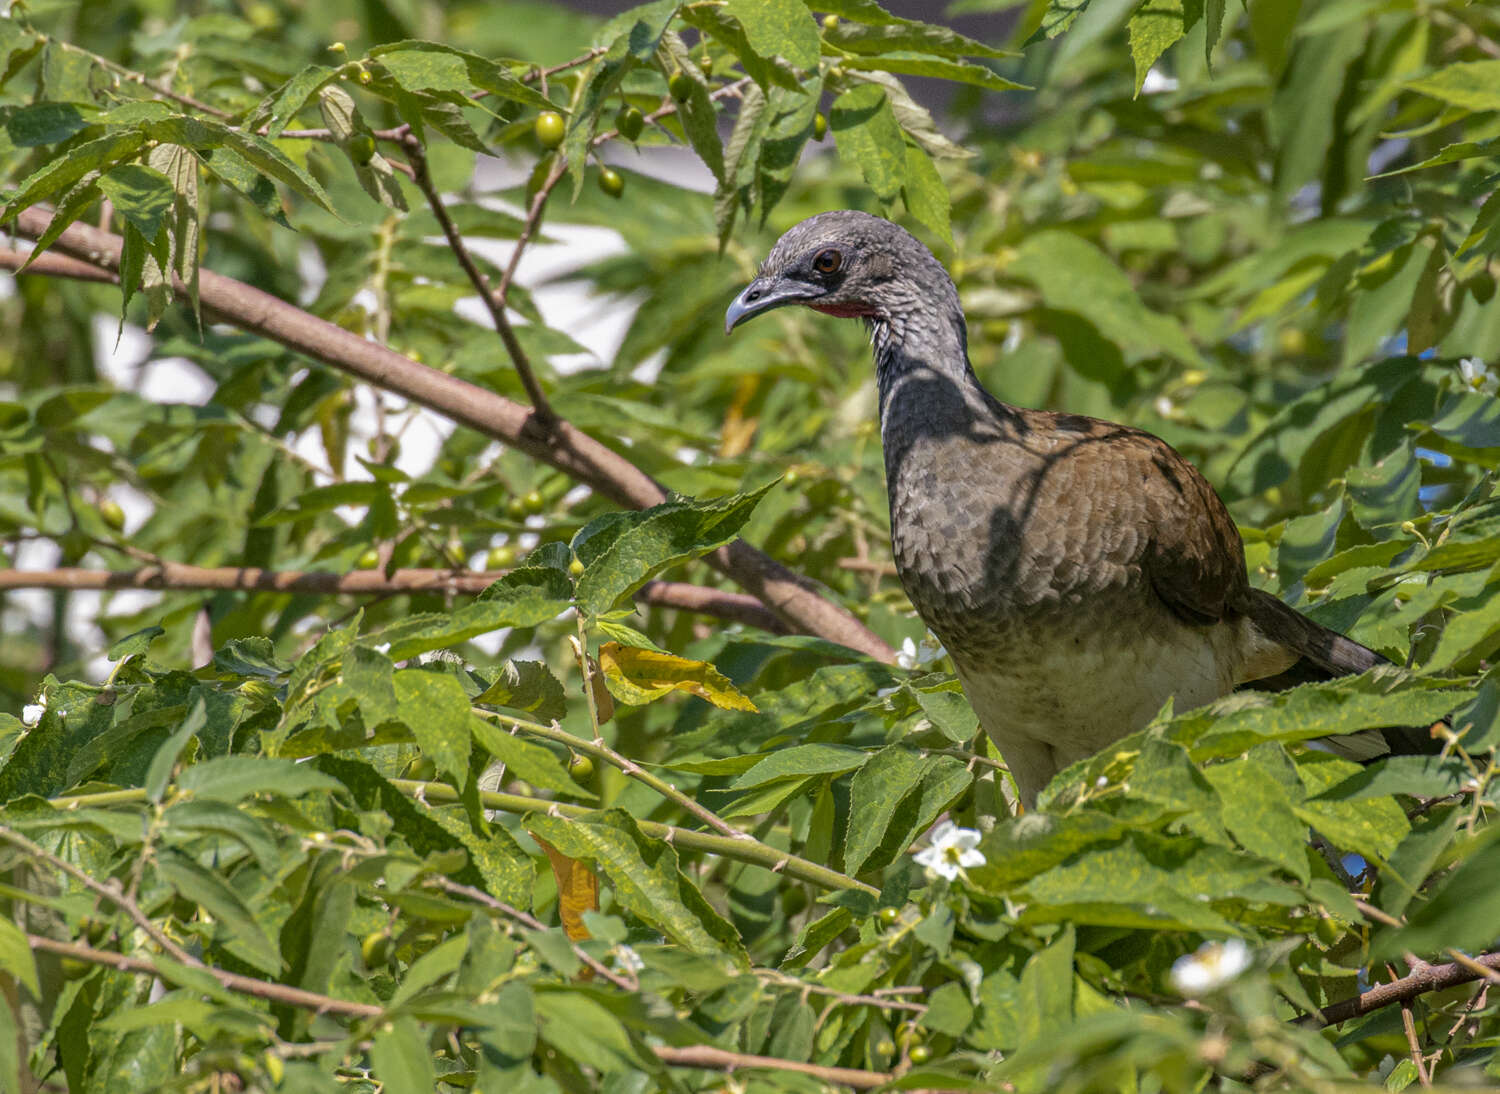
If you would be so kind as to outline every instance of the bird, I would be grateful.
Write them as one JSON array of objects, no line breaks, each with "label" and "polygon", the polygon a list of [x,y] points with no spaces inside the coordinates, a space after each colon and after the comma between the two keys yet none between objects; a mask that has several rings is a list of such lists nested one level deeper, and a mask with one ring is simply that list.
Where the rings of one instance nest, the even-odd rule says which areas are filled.
[{"label": "bird", "polygon": [[[1056,773],[1148,725],[1170,699],[1177,711],[1196,708],[1258,680],[1273,689],[1295,681],[1362,673],[1387,661],[1379,653],[1308,618],[1249,581],[1242,538],[1225,504],[1206,478],[1167,442],[1142,430],[1092,417],[1009,405],[984,389],[969,361],[966,321],[955,284],[940,261],[913,234],[883,218],[855,210],[833,210],[810,217],[787,230],[725,313],[725,335],[756,316],[791,304],[867,323],[873,350],[894,562],[899,580],[924,623],[943,642],[979,722],[1005,761],[1026,809]],[[1387,751],[1420,749],[1402,730],[1331,737],[1331,750],[1364,761]]]}]

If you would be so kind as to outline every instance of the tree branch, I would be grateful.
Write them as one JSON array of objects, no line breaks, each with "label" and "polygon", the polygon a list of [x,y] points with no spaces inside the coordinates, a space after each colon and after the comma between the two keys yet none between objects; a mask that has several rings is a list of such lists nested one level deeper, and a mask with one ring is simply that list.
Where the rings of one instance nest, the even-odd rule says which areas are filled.
[{"label": "tree branch", "polygon": [[[435,411],[564,472],[622,506],[643,509],[665,501],[663,488],[628,459],[562,420],[546,431],[528,427],[535,412],[509,399],[409,359],[245,283],[205,269],[200,272],[199,298],[210,319],[248,330]],[[842,607],[821,595],[814,584],[740,539],[706,556],[709,562],[798,630],[836,642],[888,663],[894,660],[894,650]],[[122,238],[77,222],[67,228],[53,245],[59,252],[112,272],[118,272]],[[22,233],[34,238],[44,233],[51,214],[35,206],[19,213],[16,223]],[[55,263],[53,255],[42,255],[29,269],[52,276],[75,276],[76,263]],[[28,257],[22,252],[0,251],[0,267],[18,268]],[[188,291],[179,281],[173,283],[180,296]]]},{"label": "tree branch", "polygon": [[[397,594],[425,592],[476,596],[507,571],[471,571],[417,568],[396,570],[389,574],[376,570],[341,573],[321,571],[276,571],[250,567],[198,567],[171,561],[127,571],[63,568],[44,571],[0,569],[0,590],[30,588],[85,590],[149,589],[158,590],[239,590],[328,595],[359,594]],[[755,598],[748,595],[679,582],[651,581],[634,594],[636,601],[741,623],[778,634],[787,633],[787,625]]]},{"label": "tree branch", "polygon": [[1407,976],[1374,987],[1354,997],[1340,1001],[1297,1020],[1297,1024],[1314,1028],[1337,1024],[1396,1003],[1405,1003],[1421,995],[1479,979],[1488,979],[1492,974],[1500,973],[1500,951],[1441,965],[1423,965]]},{"label": "tree branch", "polygon": [[[796,1072],[857,1089],[871,1089],[888,1083],[895,1077],[886,1073],[811,1064],[765,1056],[737,1053],[706,1045],[679,1047],[659,1045],[648,1046],[663,1062],[673,1066],[711,1070],[767,1069]],[[311,1011],[363,1019],[378,1018],[386,1012],[379,1006],[333,997],[270,981],[263,980],[202,965],[195,971],[210,975],[227,990]],[[65,942],[30,933],[26,936],[31,948],[119,970],[173,981],[172,969],[147,960],[98,949],[79,943]],[[181,985],[191,989],[191,981]]]}]

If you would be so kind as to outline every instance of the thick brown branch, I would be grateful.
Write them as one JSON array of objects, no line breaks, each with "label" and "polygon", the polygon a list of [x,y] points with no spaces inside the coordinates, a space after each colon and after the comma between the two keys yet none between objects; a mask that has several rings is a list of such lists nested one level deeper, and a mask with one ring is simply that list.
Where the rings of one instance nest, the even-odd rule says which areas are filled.
[{"label": "thick brown branch", "polygon": [[1500,952],[1482,954],[1464,961],[1437,965],[1423,965],[1407,976],[1374,987],[1356,996],[1333,1004],[1298,1020],[1298,1024],[1318,1028],[1339,1023],[1397,1003],[1404,1003],[1424,994],[1484,978],[1491,972],[1500,971]]},{"label": "thick brown branch", "polygon": [[[504,575],[504,571],[459,571],[417,568],[397,570],[388,575],[378,570],[343,573],[316,571],[276,571],[250,567],[200,567],[171,562],[125,571],[66,568],[42,571],[0,569],[0,589],[44,588],[82,590],[154,589],[166,590],[246,590],[323,595],[433,592],[460,595],[476,595]],[[753,596],[679,582],[651,581],[634,594],[637,601],[742,623],[779,634],[788,632],[785,624]]]},{"label": "thick brown branch", "polygon": [[[415,362],[254,287],[206,269],[200,275],[199,298],[211,318],[253,332],[444,415],[554,467],[624,507],[643,508],[662,503],[666,496],[658,483],[623,456],[562,420],[546,431],[530,427],[534,411],[493,392]],[[708,561],[798,630],[837,642],[886,662],[894,661],[894,650],[843,608],[822,596],[813,584],[740,539],[708,556]],[[122,238],[76,222],[63,232],[53,247],[59,252],[114,272],[119,268]],[[21,232],[34,238],[44,232],[51,215],[43,208],[21,211],[16,222]],[[61,267],[43,257],[31,268],[38,273],[72,276],[73,264]],[[16,268],[26,257],[21,253],[0,251],[0,267]]]}]

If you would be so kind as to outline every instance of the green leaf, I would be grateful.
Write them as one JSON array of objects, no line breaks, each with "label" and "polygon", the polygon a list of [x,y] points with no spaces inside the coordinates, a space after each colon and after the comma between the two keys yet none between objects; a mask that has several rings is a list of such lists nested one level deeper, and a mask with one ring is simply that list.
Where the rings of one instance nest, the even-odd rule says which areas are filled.
[{"label": "green leaf", "polygon": [[957,682],[931,687],[914,687],[907,685],[905,689],[917,702],[930,723],[952,741],[958,744],[966,744],[973,739],[978,729],[978,718]]},{"label": "green leaf", "polygon": [[622,702],[638,705],[649,703],[675,691],[685,692],[706,700],[723,709],[755,712],[756,706],[710,663],[692,660],[654,650],[608,642],[601,645],[598,656],[599,664],[611,693]]},{"label": "green leaf", "polygon": [[144,127],[146,134],[161,142],[181,145],[196,151],[213,169],[213,154],[221,149],[229,150],[256,171],[294,190],[326,211],[338,216],[322,186],[306,171],[289,158],[272,142],[255,134],[197,117],[178,116],[148,123]]},{"label": "green leaf", "polygon": [[107,653],[108,660],[122,662],[132,657],[143,655],[155,640],[166,633],[162,627],[153,625],[123,636],[111,644]]},{"label": "green leaf", "polygon": [[427,1038],[412,1018],[397,1018],[381,1029],[371,1042],[370,1057],[374,1077],[380,1081],[382,1090],[394,1094],[431,1094],[437,1087],[437,1079]]},{"label": "green leaf", "polygon": [[1260,856],[1281,866],[1304,883],[1309,880],[1305,843],[1307,835],[1305,826],[1295,815],[1304,793],[1292,767],[1278,745],[1257,746],[1247,757],[1227,763],[1211,765],[1203,772],[1223,803],[1222,818],[1225,827],[1248,853]]},{"label": "green leaf", "polygon": [[470,723],[473,739],[495,759],[505,764],[509,773],[537,787],[570,797],[592,799],[594,795],[582,787],[568,774],[567,769],[550,749],[510,733],[481,717],[475,716]]},{"label": "green leaf", "polygon": [[12,144],[21,148],[34,147],[61,142],[88,127],[89,123],[75,103],[46,101],[5,109],[2,114],[4,129]]},{"label": "green leaf", "polygon": [[176,801],[163,812],[163,830],[169,838],[177,836],[193,839],[207,835],[221,837],[238,844],[250,854],[263,871],[272,872],[278,860],[277,843],[268,825],[253,814],[231,804],[205,799]]},{"label": "green leaf", "polygon": [[[540,109],[551,109],[553,104],[535,88],[519,79],[503,66],[478,54],[431,41],[406,40],[377,46],[370,50],[369,56],[378,59],[395,73],[399,69],[405,78],[400,81],[410,90],[433,89],[466,92],[469,86],[511,101]],[[432,79],[434,83],[422,84],[423,79]]]},{"label": "green leaf", "polygon": [[943,79],[999,92],[1026,88],[1026,86],[1001,76],[984,65],[909,51],[896,51],[882,54],[850,56],[841,60],[841,65],[849,70],[876,71]]},{"label": "green leaf", "polygon": [[1137,10],[1128,23],[1131,54],[1135,70],[1135,93],[1139,95],[1148,72],[1166,50],[1185,35],[1202,11],[1201,3],[1195,4],[1191,18],[1185,11],[1183,0],[1152,0]]},{"label": "green leaf", "polygon": [[728,0],[727,10],[738,20],[752,49],[763,58],[780,56],[801,69],[815,68],[821,51],[817,27],[802,0]]},{"label": "green leaf", "polygon": [[908,212],[950,247],[954,247],[950,219],[951,215],[949,194],[946,186],[930,156],[925,150],[913,144],[906,144],[906,175],[902,190],[902,196]]},{"label": "green leaf", "polygon": [[274,975],[279,973],[283,964],[279,949],[240,896],[219,874],[205,869],[192,859],[176,850],[160,849],[156,856],[156,868],[165,880],[185,898],[199,905],[217,921],[221,935],[219,942],[240,958],[266,973]]},{"label": "green leaf", "polygon": [[906,180],[906,145],[884,89],[874,84],[865,83],[841,94],[830,107],[829,122],[841,157],[858,166],[866,182],[882,201],[889,202],[895,198]]},{"label": "green leaf", "polygon": [[[997,59],[1016,56],[1008,51],[997,49],[944,26],[888,16],[886,22],[876,23],[872,20],[853,16],[841,20],[833,29],[825,32],[826,41],[842,50],[857,54],[884,54],[896,51],[913,51],[951,58],[970,57]],[[819,5],[819,10],[835,10],[828,5]]]},{"label": "green leaf", "polygon": [[543,990],[535,992],[535,1009],[541,1038],[562,1054],[604,1074],[628,1073],[647,1075],[661,1071],[662,1066],[655,1056],[637,1046],[619,1020],[597,1000],[576,991]]},{"label": "green leaf", "polygon": [[279,138],[288,125],[318,91],[337,76],[336,70],[317,64],[311,64],[306,66],[278,89],[274,103],[271,109],[267,135],[272,140]]},{"label": "green leaf", "polygon": [[308,765],[285,759],[246,755],[230,755],[194,764],[183,770],[179,778],[179,789],[194,798],[234,804],[258,794],[274,794],[291,799],[310,793],[326,793],[338,788],[339,783]]},{"label": "green leaf", "polygon": [[687,500],[666,502],[620,522],[592,522],[574,538],[574,550],[586,567],[576,586],[576,601],[587,614],[595,617],[611,608],[620,598],[632,592],[668,566],[709,552],[733,540],[774,482],[755,490],[709,501]]},{"label": "green leaf", "polygon": [[8,222],[21,211],[64,190],[85,176],[131,159],[145,144],[146,136],[137,129],[107,135],[71,148],[61,156],[49,160],[46,164],[20,183],[15,193],[6,204],[0,223]]},{"label": "green leaf", "polygon": [[1500,60],[1486,60],[1452,64],[1428,75],[1408,82],[1407,87],[1468,111],[1500,111]]},{"label": "green leaf", "polygon": [[543,723],[564,718],[567,708],[566,697],[562,685],[543,661],[508,660],[501,665],[495,680],[472,702],[477,705],[501,706],[524,712]]},{"label": "green leaf", "polygon": [[[42,1001],[42,996],[33,952],[24,932],[8,918],[0,916],[0,967],[17,978],[30,993],[33,1001]],[[3,1009],[10,1011],[12,1007],[8,1005]]]},{"label": "green leaf", "polygon": [[207,723],[207,714],[204,700],[201,694],[181,724],[158,748],[147,771],[144,788],[147,800],[154,804],[160,802],[182,750],[189,739],[197,735]]},{"label": "green leaf", "polygon": [[460,786],[467,779],[470,748],[470,726],[473,718],[468,697],[458,680],[445,672],[411,668],[396,672],[393,681],[398,709],[397,717],[408,726],[423,754],[430,757],[442,771],[449,772]]},{"label": "green leaf", "polygon": [[856,773],[851,784],[849,818],[844,851],[846,872],[854,874],[883,867],[896,859],[972,781],[972,775],[957,758],[946,756],[921,758],[909,749],[893,745],[876,752]]},{"label": "green leaf", "polygon": [[477,636],[506,627],[530,627],[554,618],[569,607],[573,588],[566,573],[553,567],[527,565],[515,569],[486,589],[479,599],[448,614],[426,614],[409,617],[365,637],[366,642],[389,642],[388,656],[395,661],[405,660],[427,651],[452,646]]},{"label": "green leaf", "polygon": [[1384,960],[1408,951],[1423,954],[1441,953],[1449,947],[1470,952],[1488,947],[1495,940],[1495,923],[1500,922],[1500,887],[1493,884],[1500,867],[1500,842],[1490,830],[1479,849],[1467,855],[1437,886],[1428,900],[1407,914],[1407,926],[1381,932],[1371,943],[1372,960]]},{"label": "green leaf", "polygon": [[679,868],[676,852],[669,844],[643,836],[631,815],[619,809],[610,809],[572,820],[535,813],[526,815],[524,827],[572,859],[587,861],[607,878],[620,905],[674,941],[697,953],[724,956],[743,966],[748,960],[736,931],[714,909]]},{"label": "green leaf", "polygon": [[786,778],[841,774],[861,767],[871,756],[863,750],[840,745],[813,743],[775,750],[738,777],[731,785],[731,789],[739,790],[755,787]]}]

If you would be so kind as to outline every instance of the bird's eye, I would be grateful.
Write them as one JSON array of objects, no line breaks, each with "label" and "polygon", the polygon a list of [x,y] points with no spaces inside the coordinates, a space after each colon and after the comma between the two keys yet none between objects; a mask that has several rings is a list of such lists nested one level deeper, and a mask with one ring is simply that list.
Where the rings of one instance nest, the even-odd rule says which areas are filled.
[{"label": "bird's eye", "polygon": [[818,254],[813,261],[813,267],[818,273],[829,274],[836,272],[842,264],[842,255],[837,249],[826,249]]}]

